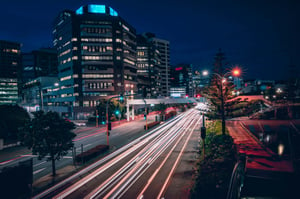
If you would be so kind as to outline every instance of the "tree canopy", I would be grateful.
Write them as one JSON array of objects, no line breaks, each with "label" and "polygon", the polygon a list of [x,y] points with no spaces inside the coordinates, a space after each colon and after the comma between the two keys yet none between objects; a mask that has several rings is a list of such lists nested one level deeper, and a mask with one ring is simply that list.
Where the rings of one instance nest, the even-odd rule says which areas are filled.
[{"label": "tree canopy", "polygon": [[48,155],[50,156],[46,159],[49,161],[52,160],[52,171],[54,177],[55,173],[55,160],[59,160],[63,156],[67,154],[69,149],[73,148],[73,143],[72,139],[76,136],[72,131],[75,127],[74,123],[67,121],[60,117],[58,113],[50,111],[46,113],[42,111],[34,112],[34,118],[25,125],[22,136],[22,143],[26,146],[31,149],[33,154],[37,154],[39,159],[41,159]]},{"label": "tree canopy", "polygon": [[19,128],[24,126],[24,125],[30,118],[26,110],[21,107],[17,105],[0,105],[0,138],[8,139],[12,140],[16,140],[18,137]]}]

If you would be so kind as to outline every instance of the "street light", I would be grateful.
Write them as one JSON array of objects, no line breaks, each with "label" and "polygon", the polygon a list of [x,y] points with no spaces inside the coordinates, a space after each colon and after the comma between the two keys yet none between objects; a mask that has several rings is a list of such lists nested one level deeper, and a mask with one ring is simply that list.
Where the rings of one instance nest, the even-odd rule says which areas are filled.
[{"label": "street light", "polygon": [[226,76],[230,74],[233,76],[237,77],[238,76],[242,73],[241,72],[239,68],[236,68],[232,70],[227,72],[226,73],[221,75],[217,73],[213,73],[213,75],[214,75],[219,79],[220,83],[220,88],[221,110],[222,126],[222,133],[224,136],[225,132],[225,102],[223,90],[223,85],[226,81]]}]

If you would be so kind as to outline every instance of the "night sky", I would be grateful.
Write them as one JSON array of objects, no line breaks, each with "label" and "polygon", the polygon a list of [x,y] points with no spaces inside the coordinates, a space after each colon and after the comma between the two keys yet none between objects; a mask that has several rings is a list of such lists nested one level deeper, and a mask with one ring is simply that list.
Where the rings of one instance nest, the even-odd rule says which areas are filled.
[{"label": "night sky", "polygon": [[221,0],[154,0],[150,1],[134,0],[101,0],[97,1],[69,0],[1,0],[0,40],[16,41],[22,43],[22,51],[27,52],[44,47],[52,47],[52,22],[61,10],[68,9],[75,10],[81,6],[91,3],[98,4],[103,4],[113,7],[119,15],[136,28],[138,33],[149,32],[155,33],[157,37],[170,41],[171,55],[171,64],[188,63],[199,69],[211,69],[215,53],[221,48],[224,52],[231,66],[239,65],[244,69],[243,78],[248,79],[252,78],[271,79],[284,79],[288,77],[287,69],[288,65],[293,64],[299,67],[300,39],[300,2],[296,0],[237,0],[233,1]]}]

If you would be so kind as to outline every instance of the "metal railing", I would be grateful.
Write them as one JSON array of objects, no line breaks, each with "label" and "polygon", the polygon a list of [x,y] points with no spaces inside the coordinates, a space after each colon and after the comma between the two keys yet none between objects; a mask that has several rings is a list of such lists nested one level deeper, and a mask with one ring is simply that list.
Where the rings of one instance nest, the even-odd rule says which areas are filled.
[{"label": "metal railing", "polygon": [[241,155],[238,162],[235,164],[231,177],[228,190],[226,199],[239,199],[240,197],[241,190],[244,184],[245,166],[246,162],[246,158],[245,154],[241,154]]}]

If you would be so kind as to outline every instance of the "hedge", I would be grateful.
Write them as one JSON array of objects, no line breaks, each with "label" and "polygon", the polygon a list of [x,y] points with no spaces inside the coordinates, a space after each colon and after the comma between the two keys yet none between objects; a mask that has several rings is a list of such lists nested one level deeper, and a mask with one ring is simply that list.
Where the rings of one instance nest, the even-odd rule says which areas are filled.
[{"label": "hedge", "polygon": [[76,162],[80,162],[84,163],[96,157],[102,153],[103,153],[109,149],[109,146],[107,145],[99,145],[86,151],[76,156],[75,159]]},{"label": "hedge", "polygon": [[[148,129],[149,129],[161,123],[157,121],[155,121],[151,123],[148,123]],[[144,125],[144,130],[146,130],[146,125]]]}]

